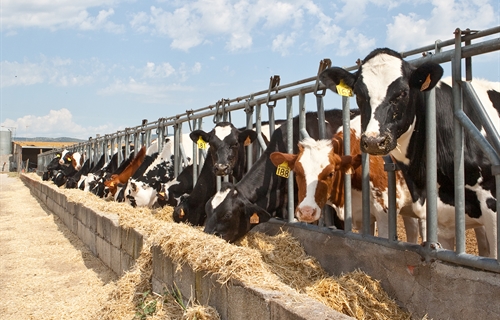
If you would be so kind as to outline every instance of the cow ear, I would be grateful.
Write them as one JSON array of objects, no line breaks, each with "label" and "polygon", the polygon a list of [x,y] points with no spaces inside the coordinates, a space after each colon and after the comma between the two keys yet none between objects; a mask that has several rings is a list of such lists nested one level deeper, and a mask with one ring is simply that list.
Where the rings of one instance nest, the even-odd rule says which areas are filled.
[{"label": "cow ear", "polygon": [[192,131],[189,136],[193,142],[197,143],[200,137],[201,137],[201,139],[208,143],[209,141],[209,134],[202,130],[194,130],[196,131]]},{"label": "cow ear", "polygon": [[349,155],[341,156],[341,161],[339,166],[340,168],[339,169],[346,174],[353,174],[356,169],[361,165],[361,154],[359,154],[355,156],[354,157]]},{"label": "cow ear", "polygon": [[277,167],[283,163],[286,162],[289,168],[293,170],[295,162],[297,158],[297,155],[284,153],[280,152],[275,152],[271,153],[270,158],[271,162]]},{"label": "cow ear", "polygon": [[244,146],[248,146],[249,145],[257,138],[257,134],[255,131],[248,129],[239,133],[238,138],[239,143],[244,143]]},{"label": "cow ear", "polygon": [[443,74],[443,68],[439,64],[433,63],[427,63],[423,64],[413,71],[410,77],[410,87],[415,88],[421,91],[427,91],[432,89],[438,82],[441,78]]},{"label": "cow ear", "polygon": [[248,223],[249,223],[250,229],[257,225],[258,224],[266,222],[271,218],[271,216],[267,211],[260,207],[253,204],[249,204],[245,205],[245,218]]},{"label": "cow ear", "polygon": [[[356,80],[357,76],[354,74],[349,72],[342,68],[337,67],[333,67],[325,70],[319,75],[319,80],[328,88],[334,92],[341,95],[347,95],[344,90],[349,91],[352,97],[352,89]],[[339,89],[338,86],[341,86],[345,89]],[[341,92],[338,91],[341,90]]]}]

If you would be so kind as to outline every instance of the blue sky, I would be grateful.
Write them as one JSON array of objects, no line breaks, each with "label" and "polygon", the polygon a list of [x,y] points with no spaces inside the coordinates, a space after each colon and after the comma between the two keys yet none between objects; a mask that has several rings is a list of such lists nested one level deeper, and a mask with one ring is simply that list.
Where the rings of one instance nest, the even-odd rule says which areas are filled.
[{"label": "blue sky", "polygon": [[[90,136],[115,132],[126,127],[139,125],[142,119],[154,120],[210,105],[223,98],[232,98],[267,89],[271,75],[280,75],[283,84],[315,76],[321,59],[330,58],[333,65],[350,66],[373,49],[386,46],[399,51],[406,50],[452,38],[455,28],[481,30],[500,25],[500,2],[496,0],[354,0],[330,1],[308,0],[284,1],[268,0],[156,1],[112,0],[1,0],[1,24],[0,125],[15,131],[17,137],[70,137],[86,139]],[[474,58],[474,76],[500,82],[500,52]]]}]

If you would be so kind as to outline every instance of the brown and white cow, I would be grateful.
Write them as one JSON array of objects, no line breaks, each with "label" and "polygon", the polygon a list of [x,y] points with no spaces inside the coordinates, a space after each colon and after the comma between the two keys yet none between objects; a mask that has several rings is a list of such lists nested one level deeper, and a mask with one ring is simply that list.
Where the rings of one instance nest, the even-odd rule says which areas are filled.
[{"label": "brown and white cow", "polygon": [[[354,228],[361,229],[362,225],[362,176],[359,128],[359,116],[351,121],[351,146],[350,155],[344,155],[343,142],[344,135],[340,130],[332,139],[318,140],[307,138],[299,142],[299,152],[295,154],[290,154],[275,152],[271,154],[271,161],[277,166],[287,163],[289,168],[294,171],[298,189],[298,204],[295,211],[297,220],[310,223],[319,220],[325,204],[335,206],[340,219],[344,220],[343,214],[344,198],[344,174],[351,174],[352,214]],[[378,236],[388,238],[388,182],[387,175],[384,171],[384,158],[377,156],[370,156],[370,192],[371,202],[370,209],[372,230],[375,221],[377,222]],[[404,179],[400,171],[396,171],[396,201],[397,211],[405,215],[405,225],[412,222],[413,227],[417,221],[410,220],[416,218],[410,208],[412,201]],[[408,226],[407,238],[409,242],[418,242],[418,229]],[[407,219],[407,214],[414,218]]]}]

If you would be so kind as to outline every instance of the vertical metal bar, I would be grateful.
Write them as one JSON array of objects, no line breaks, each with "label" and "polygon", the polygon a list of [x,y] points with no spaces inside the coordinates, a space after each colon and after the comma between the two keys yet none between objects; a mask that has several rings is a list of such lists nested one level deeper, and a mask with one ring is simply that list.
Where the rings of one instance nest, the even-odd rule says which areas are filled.
[{"label": "vertical metal bar", "polygon": [[181,159],[182,159],[180,152],[180,145],[182,125],[179,125],[177,122],[174,126],[174,154],[176,158],[177,161],[175,161],[174,170],[174,175],[176,178],[179,174],[182,163]]},{"label": "vertical metal bar", "polygon": [[[471,81],[472,79],[472,57],[468,57],[466,58],[465,59],[465,80],[467,81]],[[464,46],[468,46],[471,45],[471,40],[468,40],[464,41]],[[466,29],[466,34],[469,35],[470,33],[470,29]]]},{"label": "vertical metal bar", "polygon": [[323,96],[318,94],[316,96],[317,107],[318,121],[319,139],[324,139],[326,138],[325,127],[325,120],[324,109]]},{"label": "vertical metal bar", "polygon": [[[287,122],[287,152],[292,154],[293,150],[293,96],[286,96]],[[293,222],[294,220],[294,176],[292,171],[290,171],[290,175],[287,181],[288,185],[288,208],[287,206],[288,214],[288,222]]]},{"label": "vertical metal bar", "polygon": [[[456,252],[460,254],[465,252],[465,241],[464,237],[465,231],[465,218],[464,214],[465,210],[464,170],[463,129],[459,122],[455,118],[454,123],[454,174],[455,184],[454,188],[455,192],[455,226]],[[458,83],[461,79],[461,32],[458,27],[455,31],[455,47],[454,56],[452,60],[452,88],[454,112],[457,113],[463,110],[462,99],[462,94],[461,87]]]},{"label": "vertical metal bar", "polygon": [[[245,108],[246,116],[246,127],[249,131],[253,129],[253,108],[251,108],[248,104],[246,110]],[[247,148],[246,152],[247,164],[246,163],[247,169],[246,167],[247,171],[248,172],[253,164],[253,142],[246,147]]]},{"label": "vertical metal bar", "polygon": [[371,234],[371,226],[370,219],[371,221],[370,212],[370,186],[369,171],[370,155],[366,153],[362,153],[362,234]]},{"label": "vertical metal bar", "polygon": [[274,119],[275,121],[274,112],[274,107],[269,107],[268,110],[268,116],[269,122],[270,132],[271,136],[274,132],[275,130],[275,124]]},{"label": "vertical metal bar", "polygon": [[385,168],[387,172],[388,184],[388,237],[389,241],[398,241],[397,232],[397,225],[396,194],[396,165],[392,161],[391,156],[385,156],[384,159],[388,159],[385,165]]},{"label": "vertical metal bar", "polygon": [[[352,207],[351,184],[351,175],[345,175],[344,184],[344,228],[345,232],[352,232]],[[343,132],[350,132],[350,101],[349,97],[342,96],[343,126]],[[344,145],[344,155],[350,155],[351,153],[350,134],[345,134],[343,143]]]},{"label": "vertical metal bar", "polygon": [[[198,148],[196,143],[192,143],[192,151],[193,157],[192,161],[193,171],[193,178],[192,176],[193,181],[193,185],[195,185],[197,180],[198,172],[198,164],[199,158],[201,161],[201,156],[199,156],[199,153]],[[198,129],[197,124],[197,120],[193,118],[192,123],[193,127],[193,131]]]},{"label": "vertical metal bar", "polygon": [[105,135],[103,138],[103,145],[102,149],[104,154],[108,155],[108,135]]},{"label": "vertical metal bar", "polygon": [[305,96],[302,92],[299,95],[299,135],[300,139],[303,139],[309,137],[309,135],[306,128],[306,113]]},{"label": "vertical metal bar", "polygon": [[130,136],[127,129],[126,128],[126,132],[124,136],[125,150],[125,158],[127,158],[128,159],[130,155]]},{"label": "vertical metal bar", "polygon": [[257,103],[255,107],[255,129],[258,134],[258,138],[259,142],[257,151],[256,152],[256,158],[255,160],[259,159],[266,147],[266,146],[263,139],[262,138],[263,133],[262,132],[262,125],[261,127],[262,119],[262,111],[261,104]]}]

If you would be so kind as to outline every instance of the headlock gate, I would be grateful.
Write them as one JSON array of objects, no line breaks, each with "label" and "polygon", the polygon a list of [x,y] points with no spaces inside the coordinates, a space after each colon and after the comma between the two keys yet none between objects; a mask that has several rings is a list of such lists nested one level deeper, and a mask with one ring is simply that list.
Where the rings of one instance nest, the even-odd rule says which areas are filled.
[{"label": "headlock gate", "polygon": [[[363,175],[363,227],[360,233],[352,233],[350,177],[346,174],[345,185],[345,236],[393,248],[415,251],[426,260],[437,259],[462,265],[500,273],[500,240],[499,233],[500,219],[497,213],[497,259],[476,256],[465,253],[465,225],[463,155],[463,130],[467,130],[490,160],[496,183],[496,200],[500,199],[500,138],[468,81],[472,79],[471,57],[500,50],[500,26],[481,31],[473,31],[456,29],[454,38],[401,53],[404,58],[416,55],[421,56],[407,61],[415,67],[427,62],[443,63],[451,62],[455,124],[454,148],[455,152],[455,191],[456,251],[441,249],[437,239],[437,207],[436,126],[434,89],[427,96],[427,139],[426,143],[427,187],[427,199],[427,240],[424,246],[398,241],[396,229],[396,205],[389,206],[389,239],[370,236],[369,189],[368,154],[363,153],[362,159]],[[183,129],[195,130],[202,129],[202,120],[213,116],[213,122],[230,121],[232,113],[244,111],[246,119],[246,127],[257,131],[260,149],[264,150],[266,146],[261,134],[264,109],[267,109],[270,135],[275,131],[275,111],[278,107],[278,102],[284,100],[287,128],[288,153],[293,153],[292,120],[294,116],[294,98],[298,97],[299,132],[302,139],[308,136],[305,126],[306,97],[315,97],[320,137],[325,138],[324,119],[324,97],[327,89],[315,76],[281,86],[279,75],[270,78],[269,87],[265,90],[232,99],[222,99],[213,105],[149,122],[145,120],[138,126],[92,138],[85,142],[67,147],[69,151],[85,153],[87,157],[97,162],[103,154],[106,161],[118,150],[125,150],[124,154],[118,151],[119,163],[130,155],[132,145],[137,147],[150,145],[156,133],[158,141],[158,151],[162,149],[165,138],[173,133],[175,161],[174,175],[178,175],[187,161],[181,142]],[[470,99],[479,114],[483,115],[483,125],[489,137],[496,137],[487,141],[461,109],[462,99]],[[294,178],[292,172],[288,181],[288,222],[294,223]],[[395,165],[386,164],[385,168],[389,178],[389,204],[395,204]],[[194,183],[207,153],[193,145]],[[58,150],[54,150],[38,155],[38,174],[43,172]],[[350,98],[342,97],[341,107],[343,111],[343,130],[348,133],[349,123]],[[318,75],[332,64],[328,58],[320,62]],[[350,150],[349,135],[345,135],[344,150]],[[256,159],[252,159],[252,152],[247,152],[249,168]],[[358,64],[344,69],[352,71],[358,70]],[[496,201],[496,213],[500,212],[500,202]],[[465,60],[465,77],[462,70],[462,60]]]}]

